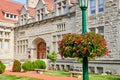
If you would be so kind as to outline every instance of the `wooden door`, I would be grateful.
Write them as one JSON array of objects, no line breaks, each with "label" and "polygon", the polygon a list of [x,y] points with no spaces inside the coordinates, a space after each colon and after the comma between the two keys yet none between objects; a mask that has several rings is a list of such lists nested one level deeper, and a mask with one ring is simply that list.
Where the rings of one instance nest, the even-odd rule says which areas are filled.
[{"label": "wooden door", "polygon": [[46,57],[46,43],[44,42],[40,42],[37,46],[37,59],[45,59]]}]

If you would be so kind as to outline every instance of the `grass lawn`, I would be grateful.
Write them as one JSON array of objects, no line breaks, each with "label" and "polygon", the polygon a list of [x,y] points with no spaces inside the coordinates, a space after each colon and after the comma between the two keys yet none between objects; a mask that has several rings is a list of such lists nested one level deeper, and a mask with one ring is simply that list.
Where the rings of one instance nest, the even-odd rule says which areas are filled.
[{"label": "grass lawn", "polygon": [[0,74],[0,80],[41,80],[43,79],[38,79],[26,77],[20,76],[7,75]]},{"label": "grass lawn", "polygon": [[108,75],[90,75],[90,80],[120,80],[120,76],[116,76]]},{"label": "grass lawn", "polygon": [[[108,75],[98,75],[90,74],[89,77],[90,79],[88,80],[120,80],[120,76],[116,76]],[[45,75],[56,76],[70,76],[70,73],[69,72],[61,71],[54,71],[50,72],[44,72]],[[75,75],[76,77],[78,76],[76,75]]]},{"label": "grass lawn", "polygon": [[70,73],[69,72],[61,71],[48,71],[50,72],[45,72],[42,74],[53,76],[70,76]]}]

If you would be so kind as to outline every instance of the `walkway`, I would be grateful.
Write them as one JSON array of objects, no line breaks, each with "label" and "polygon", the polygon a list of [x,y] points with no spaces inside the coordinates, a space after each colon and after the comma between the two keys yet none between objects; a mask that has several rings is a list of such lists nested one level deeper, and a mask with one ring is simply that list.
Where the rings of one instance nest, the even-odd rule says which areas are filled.
[{"label": "walkway", "polygon": [[61,77],[55,76],[51,76],[40,74],[38,74],[34,72],[29,72],[21,73],[17,72],[5,71],[4,74],[14,75],[19,76],[25,76],[35,78],[39,78],[45,80],[83,80],[81,79],[70,77]]}]

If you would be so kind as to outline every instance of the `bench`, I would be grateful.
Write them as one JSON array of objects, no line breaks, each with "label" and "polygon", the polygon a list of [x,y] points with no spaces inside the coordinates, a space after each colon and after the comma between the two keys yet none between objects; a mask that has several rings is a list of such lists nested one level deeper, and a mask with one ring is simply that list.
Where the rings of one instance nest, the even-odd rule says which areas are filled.
[{"label": "bench", "polygon": [[75,74],[77,74],[79,79],[80,77],[81,79],[82,72],[80,71],[69,71],[71,75],[71,77],[74,77]]},{"label": "bench", "polygon": [[33,70],[37,72],[36,73],[44,74],[42,73],[46,70],[44,69],[35,69]]}]

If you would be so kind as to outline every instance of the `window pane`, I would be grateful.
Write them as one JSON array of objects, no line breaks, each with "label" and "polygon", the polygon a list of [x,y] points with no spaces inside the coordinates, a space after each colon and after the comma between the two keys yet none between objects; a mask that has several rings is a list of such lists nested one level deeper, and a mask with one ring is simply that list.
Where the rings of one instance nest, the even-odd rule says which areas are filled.
[{"label": "window pane", "polygon": [[10,18],[13,18],[13,15],[11,13]]},{"label": "window pane", "polygon": [[5,14],[7,15],[5,16],[9,18],[9,14]]},{"label": "window pane", "polygon": [[95,14],[96,12],[95,0],[90,0],[90,8],[91,14]]},{"label": "window pane", "polygon": [[104,0],[98,0],[98,8],[99,12],[103,12],[104,10]]},{"label": "window pane", "polygon": [[90,31],[90,32],[94,32],[95,34],[95,28],[91,28]]},{"label": "window pane", "polygon": [[16,19],[16,15],[14,15],[15,20]]},{"label": "window pane", "polygon": [[2,40],[0,40],[0,48],[2,48]]},{"label": "window pane", "polygon": [[104,29],[105,28],[101,27],[99,29],[98,27],[98,32],[102,34],[104,33]]},{"label": "window pane", "polygon": [[67,8],[65,7],[63,7],[63,11],[65,15],[67,12]]},{"label": "window pane", "polygon": [[0,33],[0,37],[2,37],[3,36],[1,31]]},{"label": "window pane", "polygon": [[9,40],[5,40],[4,47],[4,49],[9,49]]},{"label": "window pane", "polygon": [[58,8],[58,14],[61,15],[62,14],[61,9],[62,8]]}]

